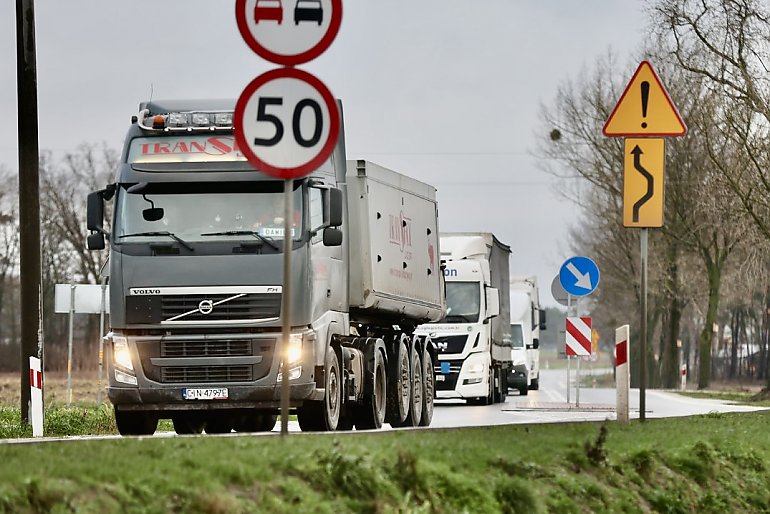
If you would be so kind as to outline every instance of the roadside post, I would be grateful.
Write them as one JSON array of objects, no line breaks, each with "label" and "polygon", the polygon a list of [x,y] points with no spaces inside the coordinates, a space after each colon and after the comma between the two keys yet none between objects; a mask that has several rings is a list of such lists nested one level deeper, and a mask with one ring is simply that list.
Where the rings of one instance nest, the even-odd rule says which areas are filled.
[{"label": "roadside post", "polygon": [[339,135],[341,114],[334,96],[318,78],[294,67],[316,58],[328,48],[338,33],[342,16],[342,0],[320,0],[317,5],[302,8],[291,6],[260,6],[257,0],[235,0],[235,15],[238,29],[246,44],[260,57],[284,67],[271,70],[255,78],[245,87],[236,104],[234,115],[234,129],[239,148],[252,166],[259,171],[284,180],[283,274],[281,296],[282,342],[280,346],[281,357],[281,435],[288,434],[289,389],[289,344],[291,329],[291,269],[294,179],[306,176],[319,167],[333,152]]},{"label": "roadside post", "polygon": [[[572,312],[572,297],[583,297],[593,292],[598,285],[600,278],[600,272],[594,261],[587,257],[581,256],[573,256],[565,261],[561,267],[558,276],[561,287],[567,294],[567,304],[568,308],[565,337],[565,349],[568,361],[567,372],[567,403],[570,403],[570,356],[577,356],[576,373],[576,406],[579,406],[580,370],[580,357],[591,355],[592,336],[591,327],[591,318],[569,317],[578,315],[576,306],[574,314]],[[554,287],[552,283],[552,292]]]},{"label": "roadside post", "polygon": [[682,391],[686,390],[687,370],[687,365],[682,363],[681,368],[681,383],[680,388]]},{"label": "roadside post", "polygon": [[603,134],[608,137],[625,137],[624,152],[623,225],[628,228],[640,228],[640,288],[641,292],[640,307],[640,420],[645,421],[647,369],[647,291],[648,229],[663,227],[663,206],[665,146],[663,136],[685,136],[687,128],[656,73],[649,62],[642,61],[627,86],[603,127]]},{"label": "roadside post", "polygon": [[44,414],[43,407],[43,382],[41,365],[41,361],[38,357],[29,356],[30,398],[31,402],[30,417],[33,430],[33,437],[43,437]]},{"label": "roadside post", "polygon": [[629,358],[628,343],[630,328],[628,324],[617,328],[615,334],[615,357],[616,403],[616,416],[618,422],[628,424],[630,419],[629,406],[630,371],[628,359]]}]

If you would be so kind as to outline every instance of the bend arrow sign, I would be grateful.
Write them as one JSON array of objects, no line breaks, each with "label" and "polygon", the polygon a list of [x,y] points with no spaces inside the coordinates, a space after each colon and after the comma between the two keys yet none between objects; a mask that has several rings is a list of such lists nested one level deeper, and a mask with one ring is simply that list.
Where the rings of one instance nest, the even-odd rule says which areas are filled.
[{"label": "bend arrow sign", "polygon": [[600,275],[598,267],[590,258],[582,256],[574,256],[567,260],[561,267],[559,273],[559,279],[564,290],[572,296],[581,297],[589,294],[594,291],[598,284],[600,279]]},{"label": "bend arrow sign", "polygon": [[626,138],[624,144],[624,192],[623,223],[625,227],[657,228],[663,226],[663,208],[665,149],[665,140],[661,138]]}]

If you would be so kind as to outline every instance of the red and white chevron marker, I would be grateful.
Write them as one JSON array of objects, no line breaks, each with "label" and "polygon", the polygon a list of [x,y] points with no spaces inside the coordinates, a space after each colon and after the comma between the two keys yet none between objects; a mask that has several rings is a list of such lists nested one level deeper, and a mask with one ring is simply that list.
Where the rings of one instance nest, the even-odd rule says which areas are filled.
[{"label": "red and white chevron marker", "polygon": [[591,351],[592,321],[590,317],[568,317],[566,320],[566,354],[569,356],[591,356]]},{"label": "red and white chevron marker", "polygon": [[630,371],[628,359],[629,354],[628,349],[628,342],[630,329],[629,325],[624,325],[616,329],[615,338],[616,392],[616,414],[618,422],[625,423],[629,423],[629,401]]},{"label": "red and white chevron marker", "polygon": [[43,437],[43,403],[42,392],[43,382],[41,366],[41,362],[40,358],[29,356],[30,391],[31,393],[30,398],[31,402],[30,409],[30,418],[33,430],[33,437]]}]

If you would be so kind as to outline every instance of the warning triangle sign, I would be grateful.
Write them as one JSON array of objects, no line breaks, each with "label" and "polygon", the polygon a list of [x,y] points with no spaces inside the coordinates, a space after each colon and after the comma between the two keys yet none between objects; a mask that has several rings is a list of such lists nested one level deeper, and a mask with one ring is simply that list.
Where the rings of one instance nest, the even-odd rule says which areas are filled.
[{"label": "warning triangle sign", "polygon": [[642,61],[605,124],[603,130],[604,136],[682,136],[686,134],[687,129],[677,110],[650,63],[646,61]]}]

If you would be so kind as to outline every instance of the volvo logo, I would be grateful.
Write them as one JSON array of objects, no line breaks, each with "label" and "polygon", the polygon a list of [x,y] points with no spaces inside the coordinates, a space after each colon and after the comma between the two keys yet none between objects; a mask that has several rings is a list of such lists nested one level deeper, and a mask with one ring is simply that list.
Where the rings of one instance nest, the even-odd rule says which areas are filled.
[{"label": "volvo logo", "polygon": [[210,314],[213,310],[213,301],[211,300],[204,300],[199,303],[198,309],[200,313],[206,315]]}]

